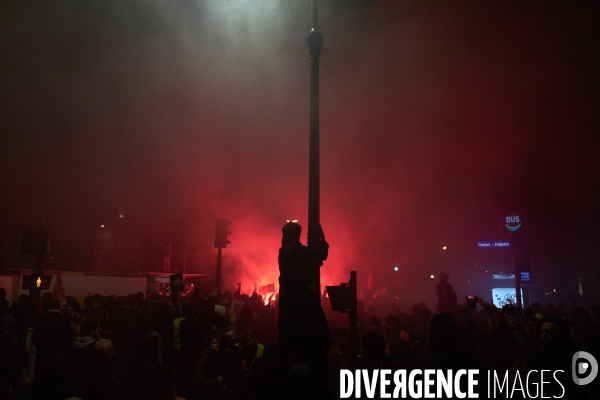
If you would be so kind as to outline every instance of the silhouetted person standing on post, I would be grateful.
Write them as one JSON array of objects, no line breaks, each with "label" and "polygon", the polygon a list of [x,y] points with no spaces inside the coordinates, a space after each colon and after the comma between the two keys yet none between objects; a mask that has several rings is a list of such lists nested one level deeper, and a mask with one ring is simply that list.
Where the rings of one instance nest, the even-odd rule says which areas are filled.
[{"label": "silhouetted person standing on post", "polygon": [[282,353],[294,368],[295,373],[306,376],[291,379],[295,381],[305,381],[309,379],[318,390],[325,389],[325,380],[327,365],[327,359],[330,347],[333,342],[320,300],[320,267],[327,258],[329,246],[319,225],[318,236],[308,238],[307,246],[300,244],[301,226],[293,222],[288,222],[283,228],[282,246],[279,251],[278,259],[280,272],[279,282],[280,288],[278,303],[279,309],[279,333],[278,342]]},{"label": "silhouetted person standing on post", "polygon": [[451,312],[455,311],[458,306],[457,301],[457,296],[451,285],[447,282],[449,277],[445,272],[441,272],[438,283],[436,288],[437,292],[438,302],[438,312]]},{"label": "silhouetted person standing on post", "polygon": [[165,245],[164,242],[162,247],[163,257],[163,272],[171,272],[171,264],[170,262],[173,255],[173,247],[171,243],[167,243]]}]

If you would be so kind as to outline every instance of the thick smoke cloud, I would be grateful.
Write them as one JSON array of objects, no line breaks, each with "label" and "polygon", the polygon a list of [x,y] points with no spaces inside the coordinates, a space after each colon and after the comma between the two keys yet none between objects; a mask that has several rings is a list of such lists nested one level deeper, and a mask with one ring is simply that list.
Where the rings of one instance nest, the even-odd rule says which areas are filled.
[{"label": "thick smoke cloud", "polygon": [[[213,230],[216,217],[232,220],[232,244],[224,250],[229,285],[276,282],[280,229],[286,219],[307,220],[309,57],[305,39],[310,29],[310,2],[261,0],[188,1],[5,2],[0,13],[0,74],[3,139],[0,161],[5,265],[24,263],[14,251],[21,229],[47,223],[56,242],[54,262],[88,268],[99,224],[116,227],[118,209],[123,208],[127,216],[121,223],[125,253],[121,267],[128,272],[160,268],[159,244],[171,240],[176,252],[174,263],[181,266],[184,241],[190,241],[189,269],[210,273],[214,267]],[[443,270],[460,277],[481,273],[473,250],[477,240],[505,238],[497,226],[508,211],[520,212],[526,220],[530,252],[584,270],[598,262],[597,240],[598,160],[598,48],[597,8],[592,5],[450,2],[321,1],[321,28],[326,36],[321,61],[321,221],[331,245],[330,259],[323,269],[323,283],[346,281],[352,268],[363,277],[374,271],[376,286],[383,287],[394,279],[405,281],[417,293],[430,290],[429,276]],[[400,267],[399,275],[389,275],[394,264]]]}]

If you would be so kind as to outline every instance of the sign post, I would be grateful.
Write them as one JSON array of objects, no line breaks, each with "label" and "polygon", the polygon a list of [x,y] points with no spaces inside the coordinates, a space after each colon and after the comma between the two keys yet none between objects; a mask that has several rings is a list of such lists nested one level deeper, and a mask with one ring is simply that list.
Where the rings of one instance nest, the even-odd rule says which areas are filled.
[{"label": "sign post", "polygon": [[221,286],[222,264],[222,249],[232,242],[228,240],[228,235],[232,233],[228,229],[228,225],[231,225],[231,222],[225,219],[217,219],[215,229],[215,246],[218,250],[217,256],[216,279],[215,286],[217,291],[216,296],[217,302],[221,295]]},{"label": "sign post", "polygon": [[181,292],[185,290],[184,278],[182,273],[177,273],[175,274],[169,276],[169,277],[171,288],[171,293],[175,293],[175,291],[178,295],[178,299],[180,315],[182,313],[181,302]]},{"label": "sign post", "polygon": [[44,255],[50,253],[51,245],[51,239],[49,231],[47,227],[43,226],[41,228],[33,229],[26,229],[23,234],[21,246],[21,254],[35,254],[35,259],[32,274],[27,278],[24,276],[22,288],[30,291],[30,304],[39,304],[41,294],[42,290],[48,290],[53,275],[43,275],[43,261]]},{"label": "sign post", "polygon": [[[513,257],[515,284],[516,297],[517,307],[522,307],[523,303],[521,297],[521,273],[517,259],[515,249],[516,245],[512,247],[513,253]],[[505,221],[505,225],[510,233],[512,240],[516,244],[515,240],[514,233],[518,231],[521,226],[521,221],[519,215],[513,212],[506,214]]]},{"label": "sign post", "polygon": [[348,284],[344,283],[338,286],[326,286],[326,288],[331,304],[333,311],[338,311],[342,313],[348,313],[350,322],[350,333],[351,357],[352,355],[351,364],[352,368],[357,364],[359,347],[358,344],[358,327],[357,304],[356,271],[351,271],[350,280]]}]

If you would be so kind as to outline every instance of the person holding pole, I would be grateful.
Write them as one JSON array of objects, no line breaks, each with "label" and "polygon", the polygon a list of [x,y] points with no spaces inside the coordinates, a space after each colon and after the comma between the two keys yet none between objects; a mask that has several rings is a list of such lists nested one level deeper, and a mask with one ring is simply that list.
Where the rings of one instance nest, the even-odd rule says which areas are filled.
[{"label": "person holding pole", "polygon": [[279,315],[278,324],[279,332],[278,343],[281,351],[290,366],[294,366],[294,370],[302,369],[307,371],[310,380],[317,390],[325,390],[325,381],[328,353],[333,341],[321,304],[320,287],[320,268],[327,258],[329,246],[319,224],[317,236],[308,237],[307,247],[300,243],[301,226],[295,222],[289,221],[283,228],[282,246],[279,251],[278,259],[280,272],[279,282],[280,286],[278,303],[279,307]]}]

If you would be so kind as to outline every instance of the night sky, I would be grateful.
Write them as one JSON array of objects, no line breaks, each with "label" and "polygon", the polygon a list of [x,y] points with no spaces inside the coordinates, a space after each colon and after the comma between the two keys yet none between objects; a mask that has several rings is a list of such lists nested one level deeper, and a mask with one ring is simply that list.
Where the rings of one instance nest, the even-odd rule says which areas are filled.
[{"label": "night sky", "polygon": [[[180,267],[184,241],[190,241],[189,269],[210,274],[214,266],[213,232],[216,217],[231,220],[231,244],[224,251],[228,285],[237,282],[267,284],[276,281],[280,230],[286,219],[297,219],[306,229],[307,211],[310,60],[305,40],[311,28],[310,0],[142,0],[64,1],[1,1],[0,8],[0,223],[4,266],[27,266],[31,259],[18,255],[22,230],[45,223],[53,235],[53,257],[48,267],[89,269],[99,225],[116,229],[122,240],[122,253],[117,270],[135,272],[161,268],[160,244],[173,242],[175,267]],[[557,279],[565,282],[600,266],[600,27],[600,6],[594,1],[497,1],[469,2],[322,0],[320,24],[325,39],[321,60],[321,221],[332,250],[321,274],[326,285],[346,281],[354,268],[364,280],[373,271],[375,287],[385,286],[394,265],[400,266],[396,276],[417,291],[442,269],[457,278],[482,273],[475,244],[480,240],[508,239],[507,232],[499,229],[507,212],[520,213],[529,255],[549,258]],[[117,220],[122,207],[126,218]]]}]

